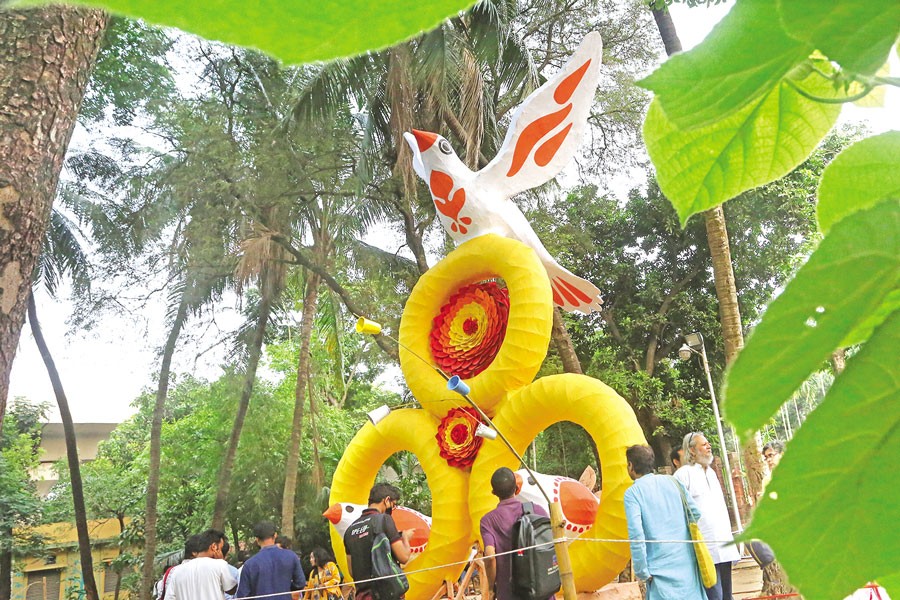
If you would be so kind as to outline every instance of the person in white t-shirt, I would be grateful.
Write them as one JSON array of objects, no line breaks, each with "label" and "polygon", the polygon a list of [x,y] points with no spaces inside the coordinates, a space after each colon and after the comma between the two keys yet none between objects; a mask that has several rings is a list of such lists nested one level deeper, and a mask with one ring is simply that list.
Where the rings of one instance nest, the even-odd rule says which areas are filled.
[{"label": "person in white t-shirt", "polygon": [[169,579],[177,568],[193,559],[202,548],[198,547],[200,534],[195,534],[186,539],[185,544],[180,563],[167,568],[160,579],[154,584],[153,597],[156,600],[164,600],[166,587]]},{"label": "person in white t-shirt", "polygon": [[720,482],[715,472],[711,467],[713,460],[711,445],[702,432],[691,432],[683,438],[684,464],[673,474],[685,487],[697,505],[700,511],[699,527],[705,539],[717,571],[717,583],[713,588],[706,588],[708,600],[733,600],[731,571],[733,562],[740,560],[740,553],[733,541],[731,522]]},{"label": "person in white t-shirt", "polygon": [[220,531],[211,529],[199,534],[199,545],[202,549],[193,560],[178,566],[171,574],[167,583],[164,600],[224,600],[225,593],[234,593],[238,583],[229,565],[223,558],[222,549],[226,542],[224,534]]}]

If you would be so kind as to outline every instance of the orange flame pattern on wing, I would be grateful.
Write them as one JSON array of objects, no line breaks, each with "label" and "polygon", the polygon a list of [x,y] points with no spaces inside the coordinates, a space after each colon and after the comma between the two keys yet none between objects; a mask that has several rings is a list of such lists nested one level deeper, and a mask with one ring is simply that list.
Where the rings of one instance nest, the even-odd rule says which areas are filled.
[{"label": "orange flame pattern on wing", "polygon": [[[539,117],[527,125],[523,130],[516,143],[511,164],[506,177],[513,177],[521,170],[535,146],[549,133],[565,120],[574,105],[570,103],[558,111]],[[583,65],[564,79],[557,87],[553,95],[554,100],[559,104],[564,104],[570,100],[578,86],[582,81],[593,59],[588,59]],[[565,140],[572,127],[571,123],[561,131],[542,144],[535,153],[534,158],[535,162],[538,166],[543,167],[550,163]]]},{"label": "orange flame pattern on wing", "polygon": [[466,226],[472,224],[472,219],[468,217],[458,217],[466,201],[466,192],[462,187],[450,196],[455,184],[451,176],[438,170],[432,170],[429,181],[429,186],[433,196],[440,201],[435,203],[437,210],[452,220],[451,231],[466,234],[468,230]]}]

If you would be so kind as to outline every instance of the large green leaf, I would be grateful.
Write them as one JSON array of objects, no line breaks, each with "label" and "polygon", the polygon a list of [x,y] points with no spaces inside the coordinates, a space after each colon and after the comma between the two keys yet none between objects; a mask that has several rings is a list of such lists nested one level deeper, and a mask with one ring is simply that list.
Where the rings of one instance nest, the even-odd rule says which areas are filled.
[{"label": "large green leaf", "polygon": [[790,37],[783,31],[776,15],[776,0],[741,0],[712,31],[702,44],[687,52],[674,55],[639,84],[655,93],[668,119],[680,128],[687,129],[708,125],[726,117],[769,92],[793,67],[803,61],[814,50],[813,46]]},{"label": "large green leaf", "polygon": [[809,417],[791,442],[757,511],[747,535],[765,540],[772,546],[790,578],[807,600],[844,598],[855,589],[883,576],[900,575],[900,538],[897,534],[900,512],[895,475],[900,455],[900,372],[897,368],[897,351],[900,346],[900,313],[896,313],[880,327],[837,379],[822,404]]},{"label": "large green leaf", "polygon": [[858,210],[872,206],[889,197],[900,198],[900,131],[892,131],[867,138],[848,147],[837,156],[824,171],[818,190],[817,218],[820,230],[825,234],[835,222]]},{"label": "large green leaf", "polygon": [[780,296],[772,302],[727,375],[724,398],[727,417],[742,434],[760,428],[815,369],[820,367],[829,355],[854,328],[882,305],[886,296],[897,287],[900,279],[900,201],[888,200],[873,208],[860,211],[837,223]]},{"label": "large green leaf", "polygon": [[[840,112],[840,105],[819,103],[800,94],[786,81],[781,81],[766,95],[727,118],[700,129],[682,130],[669,120],[656,99],[651,104],[644,125],[643,133],[648,152],[656,168],[659,185],[677,211],[683,226],[691,215],[711,208],[743,192],[782,177],[806,159],[834,124]],[[829,83],[812,72],[801,83],[806,90],[823,95],[834,94]]]},{"label": "large green leaf", "polygon": [[823,2],[819,0],[778,0],[778,10],[785,32],[796,40],[811,44],[831,59],[841,64],[844,69],[865,74],[873,74],[886,62],[891,48],[900,32],[900,3],[896,0],[847,0]]},{"label": "large green leaf", "polygon": [[381,2],[368,0],[322,0],[315,2],[280,0],[259,0],[253,1],[217,0],[190,1],[176,0],[67,0],[67,2],[102,7],[112,12],[142,19],[155,24],[175,27],[210,39],[259,49],[288,63],[312,62],[353,55],[391,45],[434,27],[446,18],[472,5],[475,0],[394,0]]}]

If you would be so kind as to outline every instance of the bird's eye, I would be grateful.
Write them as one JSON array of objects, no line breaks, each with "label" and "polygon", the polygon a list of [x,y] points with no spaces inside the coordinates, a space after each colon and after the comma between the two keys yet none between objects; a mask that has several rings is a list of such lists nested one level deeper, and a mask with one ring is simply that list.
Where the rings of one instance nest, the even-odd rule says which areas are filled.
[{"label": "bird's eye", "polygon": [[355,508],[352,506],[348,506],[347,508],[346,506],[346,510],[349,514],[350,513],[354,512]]},{"label": "bird's eye", "polygon": [[452,148],[447,140],[441,139],[438,146],[441,152],[448,155],[452,154],[453,152]]}]

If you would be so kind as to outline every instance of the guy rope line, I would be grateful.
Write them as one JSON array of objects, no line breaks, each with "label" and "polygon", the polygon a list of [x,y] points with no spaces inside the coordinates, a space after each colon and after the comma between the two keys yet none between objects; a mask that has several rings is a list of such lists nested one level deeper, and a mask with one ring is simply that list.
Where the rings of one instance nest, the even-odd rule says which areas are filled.
[{"label": "guy rope line", "polygon": [[[646,543],[684,543],[688,544],[705,543],[733,543],[733,540],[723,541],[697,540],[641,540],[619,539],[589,538],[581,538],[571,539],[563,537],[521,548],[493,554],[489,557],[482,557],[480,560],[517,553],[545,546],[553,545],[558,543],[589,542],[612,543],[630,543],[634,541],[642,541]],[[294,590],[294,592],[301,592],[322,591],[330,588],[352,586],[359,583],[367,583],[397,577],[397,575],[388,575],[372,578],[341,582],[337,584],[312,588],[305,588],[301,590]],[[447,567],[468,565],[471,561],[467,559],[459,561],[403,572],[404,576],[447,568]],[[240,600],[254,600],[282,596],[293,592],[279,592],[269,594],[253,596],[242,596]]]}]

